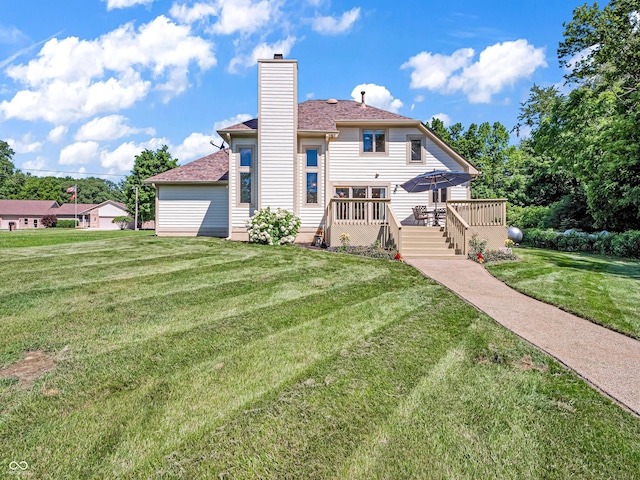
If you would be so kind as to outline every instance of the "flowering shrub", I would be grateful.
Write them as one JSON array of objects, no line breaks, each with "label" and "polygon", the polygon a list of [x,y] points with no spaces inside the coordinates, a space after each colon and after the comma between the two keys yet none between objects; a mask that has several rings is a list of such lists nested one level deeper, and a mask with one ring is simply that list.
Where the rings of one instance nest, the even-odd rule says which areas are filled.
[{"label": "flowering shrub", "polygon": [[253,216],[246,220],[246,224],[250,242],[271,245],[290,245],[294,243],[297,234],[300,226],[300,219],[290,212],[286,210],[278,208],[277,211],[272,211],[269,206],[255,212]]},{"label": "flowering shrub", "polygon": [[481,240],[477,232],[474,232],[469,242],[469,248],[468,257],[473,260],[482,263],[484,260],[483,255],[486,249],[487,243],[486,239]]},{"label": "flowering shrub", "polygon": [[347,233],[341,233],[339,237],[339,241],[341,242],[343,248],[345,248],[349,247],[351,239],[350,235]]},{"label": "flowering shrub", "polygon": [[506,239],[504,242],[505,247],[508,248],[513,248],[515,244],[515,242],[514,241],[510,239]]}]

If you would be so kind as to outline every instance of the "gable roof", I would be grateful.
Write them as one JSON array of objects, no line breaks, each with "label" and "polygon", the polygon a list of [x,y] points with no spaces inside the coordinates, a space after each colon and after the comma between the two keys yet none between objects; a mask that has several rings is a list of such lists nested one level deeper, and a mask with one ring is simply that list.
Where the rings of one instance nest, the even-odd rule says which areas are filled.
[{"label": "gable roof", "polygon": [[52,207],[46,214],[59,215],[75,215],[76,211],[79,214],[86,210],[95,206],[97,204],[77,204],[77,211],[76,208],[76,204],[72,203],[66,203],[56,207]]},{"label": "gable roof", "polygon": [[144,183],[162,183],[221,182],[228,181],[229,157],[229,153],[228,149],[224,149],[168,171],[159,174],[144,180]]},{"label": "gable roof", "polygon": [[[298,131],[307,131],[337,132],[336,123],[343,121],[375,122],[386,121],[392,121],[419,122],[417,120],[367,105],[363,107],[360,102],[349,100],[309,100],[298,104]],[[250,131],[258,129],[258,119],[254,118],[245,122],[239,123],[220,130],[222,132],[229,132]]]},{"label": "gable roof", "polygon": [[83,205],[83,210],[77,212],[80,213],[85,214],[97,208],[107,205],[112,205],[117,207],[127,212],[127,206],[123,203],[111,200],[106,200],[99,204],[87,204]]},{"label": "gable roof", "polygon": [[52,200],[0,200],[0,216],[5,215],[30,216],[39,216],[48,214],[50,209],[58,206],[57,202]]}]

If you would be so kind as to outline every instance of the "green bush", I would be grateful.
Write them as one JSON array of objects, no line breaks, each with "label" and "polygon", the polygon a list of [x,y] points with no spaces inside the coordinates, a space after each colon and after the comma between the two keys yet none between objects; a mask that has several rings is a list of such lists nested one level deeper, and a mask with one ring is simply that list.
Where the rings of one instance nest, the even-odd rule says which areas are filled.
[{"label": "green bush", "polygon": [[130,223],[131,225],[132,219],[132,218],[128,216],[116,216],[112,221],[112,223],[116,224],[119,226],[120,230],[123,230],[127,228]]},{"label": "green bush", "polygon": [[57,220],[56,228],[74,228],[77,226],[77,222],[75,219],[71,220],[59,220],[61,219]]},{"label": "green bush", "polygon": [[250,242],[271,245],[289,245],[293,244],[300,226],[300,219],[290,212],[280,208],[276,211],[272,211],[269,206],[258,211],[250,218],[246,220],[246,224]]},{"label": "green bush", "polygon": [[610,233],[588,234],[576,230],[565,234],[548,230],[530,229],[524,231],[522,244],[534,247],[565,251],[576,251],[629,258],[640,258],[640,231],[634,230],[621,233]]},{"label": "green bush", "polygon": [[508,225],[520,228],[520,229],[537,228],[544,228],[545,220],[549,214],[550,208],[547,206],[530,206],[524,207],[507,204],[507,217]]}]

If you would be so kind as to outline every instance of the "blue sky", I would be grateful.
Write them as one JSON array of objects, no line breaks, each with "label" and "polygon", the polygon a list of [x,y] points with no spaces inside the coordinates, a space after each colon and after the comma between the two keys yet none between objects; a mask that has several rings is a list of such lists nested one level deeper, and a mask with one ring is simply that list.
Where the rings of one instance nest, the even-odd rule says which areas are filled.
[{"label": "blue sky", "polygon": [[425,121],[437,116],[449,125],[500,121],[510,130],[517,121],[520,106],[534,83],[544,86],[561,83],[563,73],[555,54],[563,32],[562,23],[571,20],[573,10],[581,2],[560,0],[531,2],[424,1],[236,0],[31,0],[0,2],[0,138],[13,146],[15,167],[39,176],[52,174],[82,177],[98,174],[117,182],[130,172],[135,156],[146,148],[155,149],[166,143],[182,164],[215,151],[208,141],[220,142],[214,130],[257,116],[257,58],[271,58],[274,52],[299,60],[299,100],[332,98],[360,100],[359,90],[365,90],[368,104]]}]

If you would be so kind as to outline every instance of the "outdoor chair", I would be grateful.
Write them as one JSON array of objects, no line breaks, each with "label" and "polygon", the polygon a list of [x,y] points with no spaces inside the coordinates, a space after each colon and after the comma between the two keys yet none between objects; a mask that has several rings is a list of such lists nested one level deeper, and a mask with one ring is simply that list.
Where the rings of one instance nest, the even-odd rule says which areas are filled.
[{"label": "outdoor chair", "polygon": [[421,221],[423,225],[426,225],[425,221],[430,219],[431,217],[431,212],[428,211],[426,206],[416,206],[414,207],[413,208],[413,212],[414,218],[418,225],[419,225]]}]

